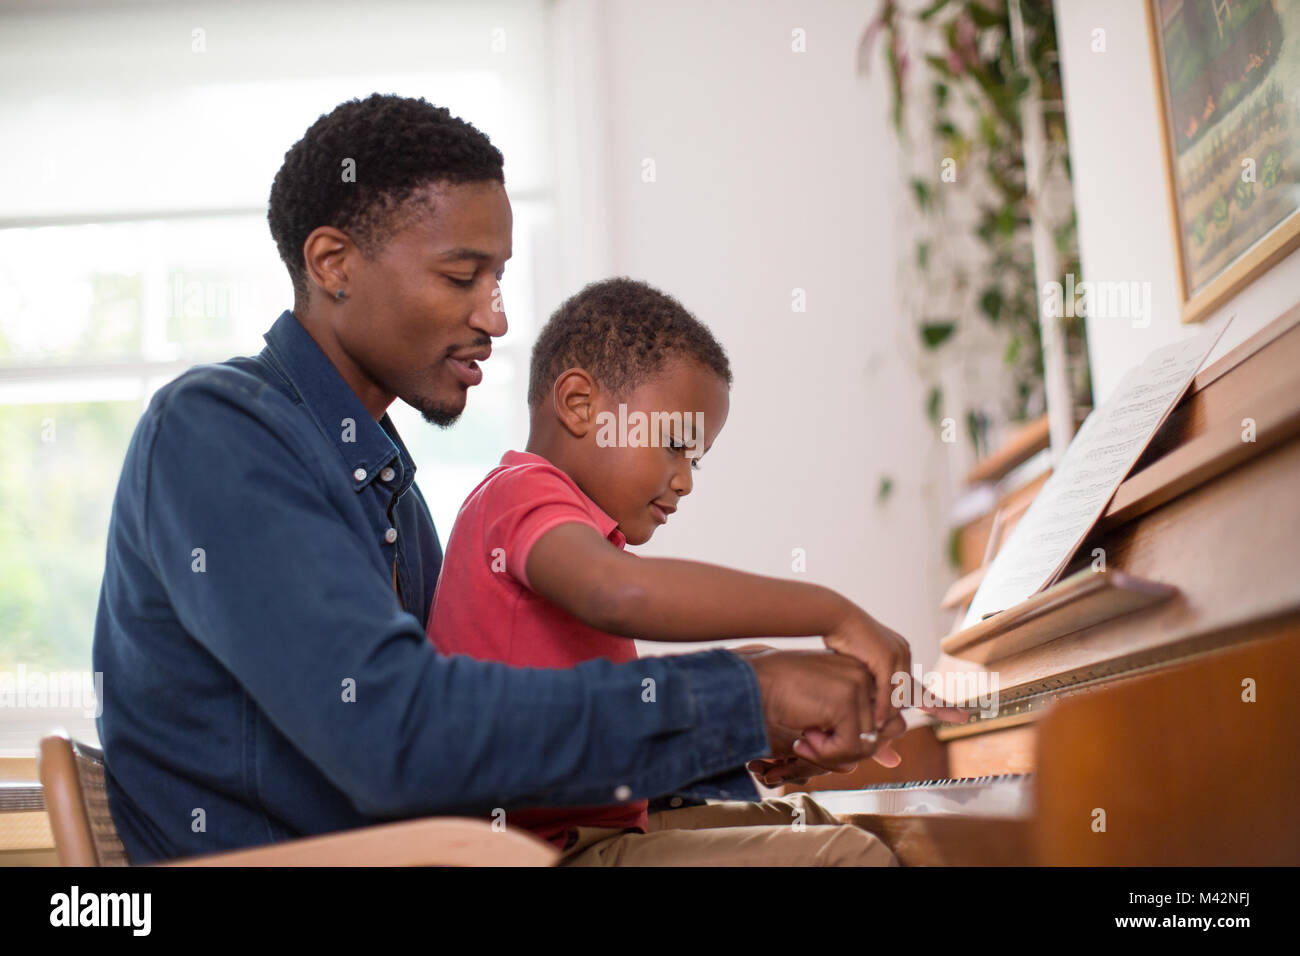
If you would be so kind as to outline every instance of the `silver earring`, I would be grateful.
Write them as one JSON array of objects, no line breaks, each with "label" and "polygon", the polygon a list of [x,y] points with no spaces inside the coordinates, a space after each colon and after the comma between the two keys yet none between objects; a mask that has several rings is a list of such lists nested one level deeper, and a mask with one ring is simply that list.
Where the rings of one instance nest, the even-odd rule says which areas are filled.
[{"label": "silver earring", "polygon": [[335,298],[337,301],[341,301],[346,298],[346,291],[340,288],[335,294]]}]

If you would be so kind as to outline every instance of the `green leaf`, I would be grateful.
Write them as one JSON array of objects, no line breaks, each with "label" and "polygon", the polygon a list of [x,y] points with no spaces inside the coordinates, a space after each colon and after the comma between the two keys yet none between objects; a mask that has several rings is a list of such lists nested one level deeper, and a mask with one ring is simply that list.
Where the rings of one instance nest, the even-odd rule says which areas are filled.
[{"label": "green leaf", "polygon": [[950,322],[924,323],[920,329],[923,341],[926,347],[930,349],[935,349],[952,335],[955,330],[955,323]]},{"label": "green leaf", "polygon": [[946,139],[950,139],[955,138],[958,134],[957,128],[949,119],[941,119],[936,122],[934,129],[935,134],[941,138]]},{"label": "green leaf", "polygon": [[990,9],[977,0],[966,4],[965,11],[977,27],[982,29],[997,28],[1007,29],[1008,23],[1005,10]]},{"label": "green leaf", "polygon": [[918,14],[918,18],[924,22],[932,18],[951,2],[951,0],[935,0],[929,6]]},{"label": "green leaf", "polygon": [[916,201],[920,209],[924,211],[928,209],[931,196],[929,185],[922,179],[915,177],[911,179],[911,184]]},{"label": "green leaf", "polygon": [[941,387],[936,385],[931,388],[927,404],[927,411],[928,417],[932,424],[938,425],[939,421],[943,395]]},{"label": "green leaf", "polygon": [[881,503],[885,502],[891,494],[893,489],[892,479],[888,476],[882,476],[879,485],[877,493],[877,501]]},{"label": "green leaf", "polygon": [[1003,293],[998,287],[989,287],[982,292],[979,301],[979,307],[992,324],[996,324],[1001,316],[1003,304]]},{"label": "green leaf", "polygon": [[1004,355],[1004,363],[1008,366],[1014,366],[1021,350],[1021,340],[1018,335],[1013,335],[1008,342]]},{"label": "green leaf", "polygon": [[937,72],[949,79],[955,79],[955,75],[952,71],[946,59],[940,56],[930,54],[925,56],[925,61]]},{"label": "green leaf", "polygon": [[923,271],[927,270],[928,266],[929,252],[929,242],[922,241],[917,243],[916,251],[918,268]]},{"label": "green leaf", "polygon": [[978,412],[969,409],[966,416],[966,420],[968,431],[968,435],[971,441],[977,456],[982,452],[983,438],[983,430],[981,426],[981,417]]},{"label": "green leaf", "polygon": [[1014,208],[1011,204],[1006,204],[999,209],[996,217],[997,229],[1000,234],[1004,236],[1011,236],[1015,231],[1017,223],[1017,219]]}]

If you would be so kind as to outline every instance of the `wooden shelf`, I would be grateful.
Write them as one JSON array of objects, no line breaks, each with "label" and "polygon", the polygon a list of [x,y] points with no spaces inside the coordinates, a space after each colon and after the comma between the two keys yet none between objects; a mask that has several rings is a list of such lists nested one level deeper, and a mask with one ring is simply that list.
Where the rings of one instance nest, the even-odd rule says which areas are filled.
[{"label": "wooden shelf", "polygon": [[966,483],[971,485],[998,480],[1018,465],[1049,446],[1049,434],[1048,419],[1045,415],[1040,418],[1029,422],[1018,429],[996,450],[977,463],[966,476]]}]

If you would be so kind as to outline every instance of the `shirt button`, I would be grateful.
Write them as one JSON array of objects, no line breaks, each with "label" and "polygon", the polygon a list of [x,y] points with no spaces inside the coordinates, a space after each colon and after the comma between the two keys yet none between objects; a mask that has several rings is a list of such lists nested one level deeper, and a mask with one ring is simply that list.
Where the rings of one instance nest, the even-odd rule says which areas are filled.
[{"label": "shirt button", "polygon": [[631,788],[626,785],[619,785],[614,792],[615,801],[622,802],[627,801],[631,795]]},{"label": "shirt button", "polygon": [[396,542],[398,535],[397,529],[389,527],[384,535],[384,539],[388,544],[392,544]]},{"label": "shirt button", "polygon": [[676,808],[682,806],[683,801],[681,797],[675,796],[670,799],[670,806]]},{"label": "shirt button", "polygon": [[361,482],[365,480],[367,476],[367,471],[363,468],[357,468],[353,473],[354,481]]},{"label": "shirt button", "polygon": [[390,482],[394,480],[396,474],[393,468],[389,467],[385,467],[381,471],[379,476],[382,482]]}]

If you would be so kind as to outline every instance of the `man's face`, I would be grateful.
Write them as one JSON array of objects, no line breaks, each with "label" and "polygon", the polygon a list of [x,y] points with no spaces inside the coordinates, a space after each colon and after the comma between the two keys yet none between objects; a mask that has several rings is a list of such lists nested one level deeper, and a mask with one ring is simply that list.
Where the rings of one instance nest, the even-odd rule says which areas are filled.
[{"label": "man's face", "polygon": [[[701,455],[711,447],[725,422],[729,409],[729,386],[716,373],[691,360],[670,360],[661,373],[620,399],[601,390],[592,397],[596,423],[612,424],[613,428],[591,432],[580,487],[615,520],[630,545],[644,544],[677,508],[679,499],[692,491],[692,471]],[[643,417],[648,444],[632,444],[638,412]],[[627,443],[608,444],[611,437],[618,437],[620,413],[627,422]]]},{"label": "man's face", "polygon": [[465,408],[468,389],[482,380],[479,364],[490,355],[492,337],[503,335],[508,327],[497,283],[511,254],[512,212],[502,184],[491,181],[469,184],[435,184],[410,198],[396,214],[400,226],[386,242],[349,266],[348,287],[349,308],[335,312],[333,331],[343,349],[376,386],[417,409],[428,421],[441,426],[451,425]]}]

